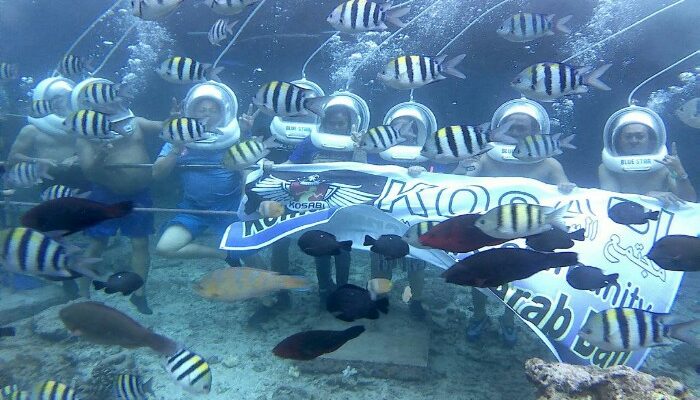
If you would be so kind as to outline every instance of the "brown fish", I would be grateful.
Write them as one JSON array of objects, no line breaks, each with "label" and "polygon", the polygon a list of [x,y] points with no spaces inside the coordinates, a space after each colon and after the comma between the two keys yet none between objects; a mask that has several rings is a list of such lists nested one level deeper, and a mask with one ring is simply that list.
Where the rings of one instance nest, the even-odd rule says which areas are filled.
[{"label": "brown fish", "polygon": [[68,330],[74,335],[80,336],[93,343],[108,345],[116,345],[129,348],[149,347],[155,351],[165,355],[171,355],[177,351],[177,345],[173,340],[157,334],[141,325],[122,312],[98,302],[87,301],[89,302],[74,303],[60,310],[59,316]]},{"label": "brown fish", "polygon": [[338,349],[350,340],[355,338],[365,331],[364,325],[357,325],[343,331],[321,330],[315,330],[302,332],[289,336],[274,347],[273,353],[279,357],[288,359],[301,360],[311,360],[316,358],[323,354],[330,353]]},{"label": "brown fish", "polygon": [[303,277],[284,275],[280,275],[274,272],[252,268],[243,267],[229,268],[231,267],[210,272],[195,285],[194,289],[200,296],[211,299],[225,301],[237,301],[264,296],[283,289],[291,289],[306,290],[310,289],[310,283]]},{"label": "brown fish", "polygon": [[700,271],[700,237],[684,235],[667,235],[656,241],[647,255],[647,257],[664,269],[676,271]]},{"label": "brown fish", "polygon": [[420,236],[419,240],[422,245],[451,252],[461,253],[465,253],[477,250],[483,247],[496,245],[507,242],[507,239],[500,239],[494,238],[484,233],[479,229],[475,225],[476,220],[480,218],[482,214],[465,214],[450,218],[440,223],[433,227],[426,233]]}]

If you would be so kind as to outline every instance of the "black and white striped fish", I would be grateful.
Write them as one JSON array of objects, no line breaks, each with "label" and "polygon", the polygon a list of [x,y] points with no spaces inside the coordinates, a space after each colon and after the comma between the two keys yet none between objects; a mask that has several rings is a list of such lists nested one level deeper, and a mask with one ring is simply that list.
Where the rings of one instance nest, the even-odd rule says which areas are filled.
[{"label": "black and white striped fish", "polygon": [[204,4],[211,9],[216,13],[223,15],[235,15],[241,13],[247,6],[252,5],[260,1],[261,0],[204,0]]},{"label": "black and white striped fish", "polygon": [[196,118],[178,117],[165,122],[161,131],[160,136],[163,140],[174,144],[181,143],[189,143],[208,138],[211,136],[207,131],[206,126]]},{"label": "black and white striped fish", "polygon": [[412,133],[413,121],[407,121],[398,119],[393,121],[390,125],[382,125],[369,129],[362,137],[359,147],[369,153],[379,153],[405,141],[408,138],[415,138],[415,135]]},{"label": "black and white striped fish", "polygon": [[150,397],[148,395],[154,395],[152,388],[152,377],[143,383],[142,379],[138,376],[129,374],[119,374],[115,384],[115,395],[118,400],[146,400]]},{"label": "black and white striped fish", "polygon": [[204,64],[190,58],[176,56],[163,61],[157,71],[162,78],[171,83],[187,84],[191,83],[202,82],[209,80],[220,81],[218,75],[223,69],[223,67],[212,68],[212,64]]},{"label": "black and white striped fish", "polygon": [[15,188],[28,188],[39,184],[43,182],[43,179],[48,179],[53,180],[54,178],[48,174],[48,167],[44,164],[22,161],[15,164],[5,173],[4,178],[8,185]]},{"label": "black and white striped fish", "polygon": [[221,42],[227,39],[228,35],[233,34],[233,30],[234,26],[239,22],[237,21],[230,22],[225,19],[218,19],[210,29],[208,33],[208,39],[211,44],[216,46],[220,46]]},{"label": "black and white striped fish", "polygon": [[17,79],[19,76],[18,67],[16,64],[12,64],[3,62],[0,62],[0,81],[11,80]]},{"label": "black and white striped fish", "polygon": [[280,145],[275,142],[274,137],[271,137],[262,142],[259,138],[253,138],[237,143],[229,148],[224,156],[222,163],[228,169],[236,171],[245,169],[255,163],[256,163],[268,154],[270,148],[278,147]]},{"label": "black and white striped fish", "polygon": [[1,388],[0,389],[0,400],[10,400],[12,395],[20,390],[18,386],[19,385],[14,384],[12,385],[8,385]]},{"label": "black and white striped fish", "polygon": [[447,78],[444,74],[448,74],[463,79],[467,77],[455,68],[465,57],[464,53],[449,60],[445,61],[447,56],[443,55],[438,57],[419,56],[415,55],[398,57],[392,60],[385,66],[384,70],[377,75],[380,80],[390,87],[398,89],[415,89],[431,83],[437,82]]},{"label": "black and white striped fish", "polygon": [[101,82],[94,82],[89,84],[83,89],[82,96],[83,100],[89,104],[96,105],[110,104],[122,101],[126,99],[133,99],[134,95],[130,86],[123,84],[116,84]]},{"label": "black and white striped fish", "polygon": [[537,161],[558,155],[563,154],[562,148],[577,149],[571,142],[576,135],[570,135],[560,140],[561,133],[550,135],[535,134],[520,138],[512,154],[516,158],[523,161]]},{"label": "black and white striped fish", "polygon": [[51,380],[49,380],[35,386],[31,398],[34,400],[79,400],[76,394],[75,390],[62,383]]},{"label": "black and white striped fish", "polygon": [[408,6],[391,7],[391,1],[382,3],[366,0],[348,0],[337,6],[326,19],[333,27],[339,31],[348,33],[385,30],[388,28],[386,24],[387,22],[399,27],[404,27],[406,24],[399,19],[411,10]]},{"label": "black and white striped fish", "polygon": [[59,64],[57,69],[60,74],[65,77],[73,77],[82,75],[87,72],[89,72],[92,68],[89,63],[81,57],[70,54],[64,57]]},{"label": "black and white striped fish", "polygon": [[673,343],[671,339],[677,339],[700,348],[700,340],[694,332],[700,327],[700,320],[695,320],[679,323],[669,323],[672,318],[670,314],[664,314],[630,308],[614,308],[591,314],[579,332],[579,336],[604,351],[628,351],[651,347],[669,345]]},{"label": "black and white striped fish", "polygon": [[58,184],[50,186],[44,190],[41,194],[41,199],[44,201],[53,200],[58,198],[67,197],[82,197],[86,194],[80,193],[78,189],[71,188],[67,186]]},{"label": "black and white striped fish", "polygon": [[34,118],[42,118],[47,116],[51,114],[62,114],[66,112],[68,104],[68,100],[66,96],[59,95],[49,100],[36,100],[32,101],[29,115]]},{"label": "black and white striped fish", "polygon": [[212,374],[208,364],[202,357],[186,349],[183,349],[166,359],[166,369],[175,379],[179,384],[187,390],[194,393],[206,394],[210,392],[212,381]]},{"label": "black and white striped fish", "polygon": [[323,117],[322,107],[328,99],[324,97],[315,97],[315,92],[287,82],[277,81],[272,81],[261,86],[252,102],[262,111],[268,115],[284,117],[308,115],[309,111]]},{"label": "black and white striped fish", "polygon": [[569,34],[571,32],[565,24],[572,18],[572,14],[559,19],[554,23],[555,14],[518,13],[506,19],[496,32],[505,39],[512,42],[528,42],[546,36],[554,35],[554,30]]},{"label": "black and white striped fish", "polygon": [[425,221],[412,225],[402,237],[405,242],[412,246],[417,248],[426,249],[431,248],[424,245],[420,242],[420,236],[424,235],[431,229],[440,223],[440,221]]},{"label": "black and white striped fish", "polygon": [[505,239],[514,239],[529,236],[548,231],[555,227],[568,232],[568,228],[564,222],[563,217],[568,210],[568,205],[556,209],[539,205],[520,203],[505,204],[492,209],[477,219],[475,226],[488,235],[494,238]]},{"label": "black and white striped fish", "polygon": [[177,8],[184,0],[131,0],[132,15],[133,15],[145,20],[156,20],[167,16],[174,12]]},{"label": "black and white striped fish", "polygon": [[606,64],[594,70],[590,67],[576,67],[562,63],[551,63],[545,62],[535,64],[525,69],[511,82],[511,86],[527,97],[537,100],[548,102],[567,95],[584,93],[588,92],[589,85],[601,90],[610,90],[612,89],[599,79],[608,69],[613,64]]},{"label": "black and white striped fish", "polygon": [[509,120],[493,131],[490,130],[490,123],[485,123],[477,126],[461,125],[457,125],[445,127],[439,129],[427,139],[421,151],[421,155],[431,159],[439,163],[453,163],[475,157],[488,151],[493,148],[492,142],[517,143],[516,140],[505,134],[514,122]]},{"label": "black and white striped fish", "polygon": [[91,140],[111,140],[116,139],[118,135],[127,134],[113,124],[110,120],[108,115],[103,113],[91,110],[82,109],[72,113],[64,120],[63,125],[65,129]]}]

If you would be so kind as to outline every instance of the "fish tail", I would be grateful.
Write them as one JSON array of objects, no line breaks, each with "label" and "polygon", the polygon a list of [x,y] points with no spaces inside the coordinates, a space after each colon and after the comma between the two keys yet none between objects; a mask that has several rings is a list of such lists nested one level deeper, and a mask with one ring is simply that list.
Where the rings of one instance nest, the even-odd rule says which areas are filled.
[{"label": "fish tail", "polygon": [[226,24],[226,32],[231,35],[233,34],[233,28],[238,24],[239,20],[237,20]]},{"label": "fish tail", "polygon": [[310,282],[303,276],[298,276],[286,275],[282,277],[282,285],[281,285],[283,289],[292,289],[300,291],[306,291],[310,290],[311,286]]},{"label": "fish tail", "polygon": [[575,137],[576,135],[577,134],[572,134],[560,140],[560,147],[562,148],[577,149],[577,147],[571,143]]},{"label": "fish tail", "polygon": [[410,10],[410,6],[398,6],[389,9],[385,11],[385,20],[390,23],[400,28],[406,27],[406,23],[399,18],[404,17]]},{"label": "fish tail", "polygon": [[695,347],[700,347],[700,336],[696,333],[700,326],[700,320],[695,320],[691,321],[669,325],[669,336],[687,343]]},{"label": "fish tail", "polygon": [[585,75],[584,80],[586,85],[589,85],[601,90],[610,91],[611,89],[610,87],[599,79],[613,64],[606,64],[602,66]]},{"label": "fish tail", "polygon": [[581,241],[585,240],[585,228],[581,228],[569,234],[570,239],[577,241]]},{"label": "fish tail", "polygon": [[305,109],[322,118],[325,116],[324,107],[328,100],[328,97],[321,96],[323,97],[310,97],[305,99],[303,105]]},{"label": "fish tail", "polygon": [[413,133],[412,129],[414,125],[414,120],[407,121],[404,119],[394,119],[390,124],[393,128],[397,130],[398,134],[404,139],[409,138],[414,138],[417,136]]},{"label": "fish tail", "polygon": [[339,242],[340,248],[343,249],[348,252],[352,250],[352,240],[347,240],[349,241],[343,241]]},{"label": "fish tail", "polygon": [[125,201],[110,205],[107,209],[107,216],[110,218],[117,218],[122,217],[130,213],[133,209],[133,201]]},{"label": "fish tail", "polygon": [[569,208],[569,204],[558,208],[547,215],[547,222],[554,227],[559,229],[565,232],[568,232],[568,227],[565,222],[563,218],[566,213],[567,213]]},{"label": "fish tail", "polygon": [[561,32],[566,34],[570,34],[571,32],[570,28],[565,24],[574,16],[572,15],[568,15],[564,17],[563,17],[558,20],[557,21],[555,25],[555,29]]},{"label": "fish tail", "polygon": [[212,80],[217,82],[221,82],[221,78],[217,75],[220,73],[224,70],[224,67],[219,67],[213,68],[210,66],[207,70],[206,74],[205,75],[208,80]]},{"label": "fish tail", "polygon": [[[511,127],[515,122],[512,118],[489,132],[489,141],[517,145],[519,140],[507,134]],[[479,126],[483,129],[488,130],[490,129],[490,123],[487,122]]]},{"label": "fish tail", "polygon": [[660,212],[658,211],[650,211],[645,214],[645,218],[649,220],[654,220],[654,221],[658,220],[658,219]]},{"label": "fish tail", "polygon": [[372,237],[368,235],[365,235],[363,246],[371,246],[375,244],[376,241],[377,240]]},{"label": "fish tail", "polygon": [[362,325],[358,325],[347,329],[344,332],[345,334],[348,338],[348,340],[353,339],[357,337],[365,331],[365,327]]},{"label": "fish tail", "polygon": [[606,280],[608,284],[612,284],[612,283],[616,282],[619,277],[619,273],[614,273],[612,274],[606,275]]},{"label": "fish tail", "polygon": [[453,58],[442,63],[443,71],[446,73],[461,79],[466,79],[466,75],[460,71],[455,68],[466,56],[466,54],[461,54]]}]

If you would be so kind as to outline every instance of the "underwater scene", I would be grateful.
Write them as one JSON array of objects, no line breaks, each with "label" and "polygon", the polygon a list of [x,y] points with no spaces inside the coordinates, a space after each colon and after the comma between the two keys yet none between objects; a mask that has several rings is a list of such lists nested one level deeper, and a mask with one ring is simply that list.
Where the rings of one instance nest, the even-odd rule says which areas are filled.
[{"label": "underwater scene", "polygon": [[696,188],[700,177],[700,89],[700,1],[680,0],[0,0],[0,400],[187,400],[191,399],[310,400],[697,399],[700,388],[700,213]]}]

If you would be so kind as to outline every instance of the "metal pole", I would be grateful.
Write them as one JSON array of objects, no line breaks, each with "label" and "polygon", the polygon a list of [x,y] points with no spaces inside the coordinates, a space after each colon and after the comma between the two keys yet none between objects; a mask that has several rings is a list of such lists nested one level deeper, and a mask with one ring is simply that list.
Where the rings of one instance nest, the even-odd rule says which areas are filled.
[{"label": "metal pole", "polygon": [[[141,212],[152,212],[181,213],[189,214],[212,215],[232,216],[237,217],[238,213],[234,211],[201,210],[195,209],[161,208],[156,208],[150,207],[146,208],[136,207],[132,211]],[[10,205],[33,207],[43,203],[29,202],[11,201],[5,200],[2,204]]]}]

